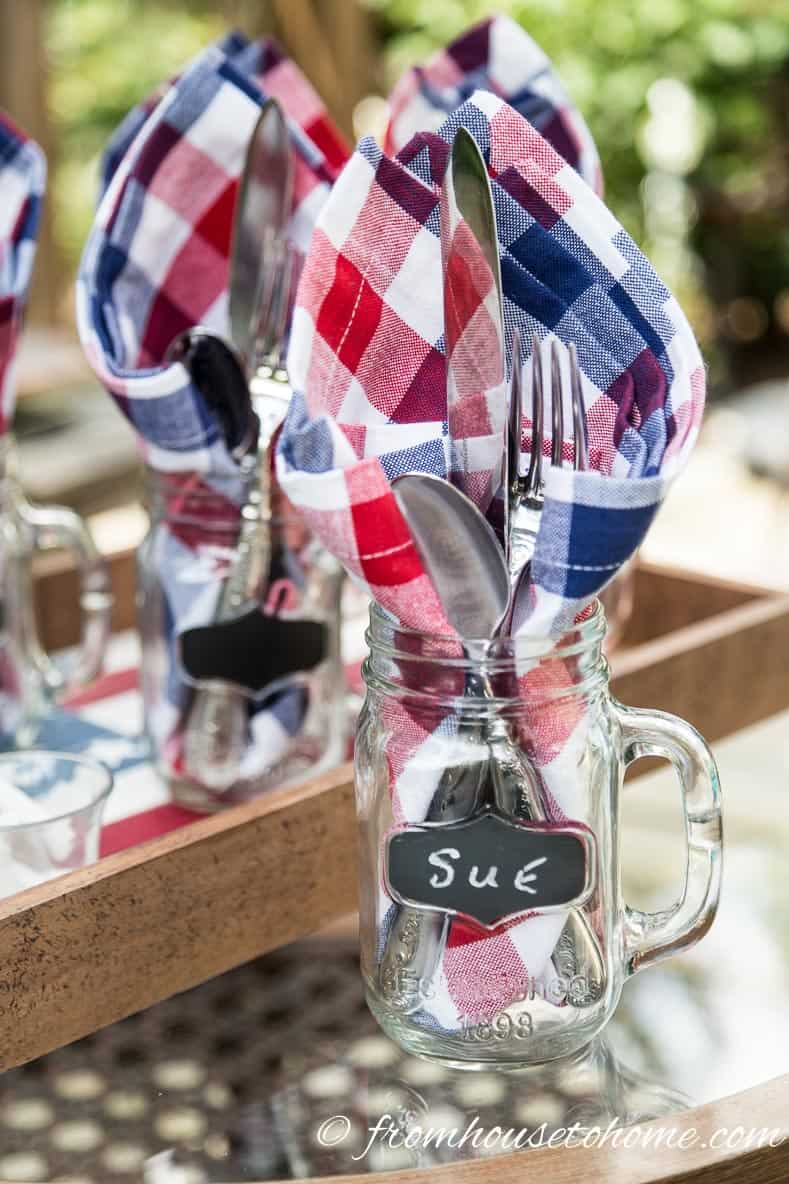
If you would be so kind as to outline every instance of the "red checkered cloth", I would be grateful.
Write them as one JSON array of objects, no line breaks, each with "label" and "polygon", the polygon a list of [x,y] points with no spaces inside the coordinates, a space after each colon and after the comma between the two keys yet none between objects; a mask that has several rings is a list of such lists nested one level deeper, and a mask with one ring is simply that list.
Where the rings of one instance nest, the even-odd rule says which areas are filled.
[{"label": "red checkered cloth", "polygon": [[[288,232],[298,267],[311,238],[314,221],[348,152],[316,92],[300,72],[270,41],[250,42],[235,33],[201,54],[180,74],[128,115],[109,142],[102,168],[104,191],[83,257],[77,289],[78,325],[89,360],[136,430],[148,464],[166,473],[175,490],[191,491],[201,508],[195,528],[185,533],[169,519],[154,536],[165,604],[161,641],[169,662],[164,695],[149,702],[149,719],[163,758],[176,775],[182,767],[184,726],[193,697],[180,665],[175,638],[188,628],[212,622],[226,571],[206,564],[203,557],[215,543],[219,525],[225,547],[231,546],[244,494],[237,463],[228,455],[219,421],[181,364],[163,364],[166,349],[178,333],[199,323],[227,337],[230,238],[238,181],[252,131],[265,98],[280,99],[288,120],[294,171],[294,197]],[[309,698],[295,686],[249,704],[250,727],[243,768],[277,764],[295,741],[309,707]],[[301,560],[294,556],[294,570],[303,576]],[[217,521],[205,509],[216,507]]]},{"label": "red checkered cloth", "polygon": [[[296,120],[310,139],[322,152],[331,168],[339,169],[348,158],[349,148],[342,136],[329,118],[321,99],[304,76],[284,54],[276,42],[267,38],[251,41],[238,31],[232,31],[218,41],[216,46],[233,64],[238,71],[251,77],[267,97],[277,98],[292,119]],[[102,156],[100,196],[104,194],[116,170],[142,127],[179,76],[176,75],[157,89],[128,113],[109,140]]]},{"label": "red checkered cloth", "polygon": [[[448,118],[437,134],[420,133],[393,159],[365,139],[341,174],[316,228],[297,296],[288,367],[296,393],[278,445],[279,483],[317,536],[403,625],[430,633],[449,630],[390,488],[398,473],[420,469],[446,478],[451,466],[447,416],[439,192],[455,132],[462,125],[475,136],[491,174],[501,261],[508,346],[515,327],[526,344],[537,334],[545,350],[556,340],[564,368],[570,341],[578,348],[589,428],[591,472],[545,465],[545,502],[528,584],[516,615],[522,637],[562,636],[640,544],[671,480],[684,464],[697,435],[704,399],[704,369],[694,336],[677,302],[598,196],[527,121],[490,92],[480,91]],[[417,1021],[449,1031],[508,1006],[513,979],[534,983],[545,973],[565,919],[560,915],[527,917],[483,937],[453,922],[434,985],[436,991]],[[551,819],[578,817],[578,765],[590,721],[573,699],[560,711],[545,702],[545,669],[525,661],[519,672],[526,731],[523,744],[538,770]],[[423,822],[445,766],[450,765],[458,723],[452,713],[426,719],[398,702],[388,709],[390,789],[395,820]],[[478,498],[503,446],[489,401],[482,399],[476,429]],[[470,285],[465,324],[449,327],[455,349],[467,328],[476,333],[487,288]],[[383,888],[379,909],[382,944],[396,910]],[[569,458],[572,417],[566,380],[564,452]],[[570,676],[560,661],[548,668],[557,692]],[[528,466],[532,424],[524,419],[521,470]]]},{"label": "red checkered cloth", "polygon": [[46,179],[46,163],[41,149],[15,125],[7,114],[0,110],[0,434],[5,433],[12,423],[16,393],[14,381],[13,366],[33,264],[42,202]]},{"label": "red checkered cloth", "polygon": [[199,324],[227,336],[229,255],[233,208],[248,141],[265,97],[280,98],[288,118],[294,162],[294,200],[288,233],[298,261],[309,245],[313,226],[346,152],[319,99],[297,68],[266,43],[236,45],[231,57],[216,45],[201,54],[161,95],[152,97],[120,127],[105,161],[104,176],[107,183],[83,256],[77,287],[78,328],[88,359],[137,431],[148,462],[165,471],[191,470],[232,475],[237,467],[227,453],[217,419],[181,364],[164,365],[164,352],[178,333]]}]

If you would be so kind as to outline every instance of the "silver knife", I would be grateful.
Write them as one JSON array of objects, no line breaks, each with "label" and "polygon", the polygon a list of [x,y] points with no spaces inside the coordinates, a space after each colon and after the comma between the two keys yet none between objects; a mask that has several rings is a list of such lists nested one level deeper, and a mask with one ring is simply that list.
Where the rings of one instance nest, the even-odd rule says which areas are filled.
[{"label": "silver knife", "polygon": [[[477,504],[496,530],[506,556],[509,537],[510,469],[517,471],[520,433],[513,421],[519,410],[519,392],[507,386],[502,286],[495,212],[487,167],[475,139],[464,127],[457,131],[442,192],[442,254],[444,262],[444,297],[449,433],[453,461],[451,477]],[[526,762],[504,719],[494,720],[481,728],[490,749],[491,786],[496,804],[505,814],[535,821],[545,815],[533,770]],[[480,455],[472,428],[479,423],[494,437],[495,456]],[[480,476],[490,470],[493,459],[491,478],[482,486]]]},{"label": "silver knife", "polygon": [[[495,514],[494,496],[502,487],[506,461],[499,446],[494,457],[480,451],[477,424],[488,425],[504,444],[507,401],[500,268],[494,209],[486,166],[474,138],[462,127],[456,133],[441,192],[441,220],[450,480],[487,515]],[[495,798],[501,809],[526,808],[523,783],[528,777],[509,738],[499,728],[480,726],[468,733],[493,755],[492,744],[498,745],[495,762],[490,757],[472,765],[444,769],[431,801],[427,822],[454,822],[470,816],[482,801],[492,779]],[[402,906],[395,914],[378,969],[379,984],[389,1003],[404,1013],[416,1011],[442,957],[449,923],[429,912]],[[493,524],[501,541],[507,536],[503,519],[507,497],[500,497],[501,521]],[[490,469],[494,468],[489,478],[479,476]],[[469,681],[465,693],[473,693]]]},{"label": "silver knife", "polygon": [[[257,424],[257,443],[253,458],[246,456],[241,466],[251,473],[249,501],[243,506],[234,562],[223,583],[215,616],[215,624],[234,618],[261,601],[268,582],[271,562],[272,440],[287,411],[292,392],[281,364],[282,346],[289,303],[290,255],[286,237],[293,192],[291,149],[285,116],[276,100],[265,101],[249,141],[235,206],[231,244],[229,291],[229,316],[232,339],[244,362]],[[184,732],[184,759],[187,770],[201,782],[218,791],[227,790],[236,779],[246,737],[247,709],[245,692],[226,683],[201,686],[195,694]]]},{"label": "silver knife", "polygon": [[265,332],[266,324],[271,321],[285,256],[283,250],[292,203],[292,172],[291,151],[286,120],[278,101],[270,99],[263,104],[249,143],[237,193],[231,242],[229,278],[229,315],[231,338],[247,364],[251,376],[256,370],[256,346]]},{"label": "silver knife", "polygon": [[[485,437],[503,430],[506,406],[506,378],[502,288],[494,208],[486,165],[473,136],[462,126],[456,134],[441,193],[441,220],[450,480],[472,499],[484,515],[494,518],[492,524],[503,543],[502,517],[503,505],[492,505],[502,485],[503,455],[483,450]],[[483,475],[492,468],[490,479]]]}]

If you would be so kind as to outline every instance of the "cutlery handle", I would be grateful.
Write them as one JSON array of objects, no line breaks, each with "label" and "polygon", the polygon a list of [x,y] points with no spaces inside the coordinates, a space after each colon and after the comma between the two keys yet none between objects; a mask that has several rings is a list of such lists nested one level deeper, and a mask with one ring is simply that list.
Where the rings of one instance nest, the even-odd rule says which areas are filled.
[{"label": "cutlery handle", "polygon": [[244,694],[226,683],[202,686],[195,695],[185,728],[183,754],[185,769],[188,775],[209,789],[221,794],[232,786],[237,778],[247,739],[247,706]]},{"label": "cutlery handle", "polygon": [[[480,740],[487,743],[490,755],[489,764],[494,804],[506,816],[529,821],[543,821],[545,816],[538,776],[513,739],[509,725],[494,709],[490,718],[479,721],[478,732]],[[497,697],[485,664],[495,643],[488,642],[480,646],[465,646],[466,658],[479,665],[479,673],[472,671],[467,672],[464,694],[473,697],[492,700]]]},{"label": "cutlery handle", "polygon": [[[439,915],[406,906],[398,906],[378,969],[378,976],[383,995],[403,1015],[418,1010],[422,1005],[436,970],[442,960],[448,929],[448,919]],[[445,769],[440,778],[426,818],[428,822],[455,822],[470,817],[482,802],[489,765],[485,763]]]},{"label": "cutlery handle", "polygon": [[271,478],[271,440],[261,439],[255,462],[255,467],[248,498],[241,511],[241,519],[235,557],[230,571],[223,583],[214,621],[220,623],[239,615],[251,605],[261,603],[265,595],[269,575],[272,549],[271,528],[272,483]]},{"label": "cutlery handle", "polygon": [[[272,448],[275,434],[285,415],[292,392],[286,381],[256,374],[250,385],[259,426],[258,444],[249,496],[242,509],[236,557],[221,590],[214,623],[222,623],[263,602],[269,581],[272,550]],[[200,686],[196,691],[186,723],[184,737],[184,759],[191,776],[208,787],[221,791],[228,790],[236,778],[247,735],[247,715],[245,694],[229,684],[218,683],[212,686]]]}]

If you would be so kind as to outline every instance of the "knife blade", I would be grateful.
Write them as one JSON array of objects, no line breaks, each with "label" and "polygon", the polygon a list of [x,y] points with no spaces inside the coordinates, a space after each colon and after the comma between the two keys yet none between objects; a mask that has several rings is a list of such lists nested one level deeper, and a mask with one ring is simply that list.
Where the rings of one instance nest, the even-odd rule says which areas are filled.
[{"label": "knife blade", "polygon": [[[460,127],[455,136],[442,191],[441,226],[447,379],[447,408],[451,459],[450,479],[474,501],[496,531],[506,557],[509,550],[509,513],[518,470],[521,425],[514,422],[521,412],[522,389],[507,385],[502,284],[495,210],[486,164],[476,141],[467,129]],[[492,790],[497,806],[509,815],[534,819],[543,815],[539,792],[525,758],[505,728],[498,737],[497,755],[491,751]],[[496,728],[489,730],[488,740],[494,740]]]},{"label": "knife blade", "polygon": [[[475,140],[464,127],[456,132],[442,188],[440,210],[444,308],[450,479],[489,520],[503,545],[506,537],[506,452],[507,398],[501,282],[495,214],[486,166]],[[422,1006],[421,992],[430,983],[442,960],[449,924],[415,908],[401,907],[396,911],[378,969],[380,988],[405,1014]],[[452,822],[468,816],[490,791],[505,810],[523,804],[523,771],[514,758],[506,763],[506,777],[500,777],[492,759],[491,738],[484,724],[466,727],[465,738],[470,752],[472,740],[489,753],[486,759],[442,771],[427,817],[429,821]],[[411,990],[401,990],[401,981],[412,984]]]},{"label": "knife blade", "polygon": [[291,149],[286,119],[279,103],[273,99],[265,100],[250,139],[240,180],[234,213],[230,259],[229,300],[229,321],[232,340],[244,358],[250,375],[255,371],[262,343],[270,336],[269,322],[276,320],[283,284],[282,274],[287,258],[284,246],[292,202],[293,187]]},{"label": "knife blade", "polygon": [[[265,365],[269,356],[280,356],[291,271],[287,232],[292,203],[292,166],[290,140],[285,115],[274,99],[265,101],[250,138],[238,190],[232,228],[229,285],[229,319],[232,340],[244,362],[250,397],[248,403],[250,423],[254,422],[256,443],[248,499],[242,510],[235,559],[220,591],[213,626],[217,627],[257,611],[269,581],[272,558],[272,445],[275,433],[285,415],[292,392],[283,370]],[[187,771],[214,791],[223,792],[236,781],[247,733],[247,699],[238,681],[211,678],[197,686],[184,731],[184,764]],[[229,668],[234,671],[239,655],[236,650]],[[210,643],[213,636],[210,630],[201,639]]]},{"label": "knife blade", "polygon": [[441,192],[441,224],[450,480],[472,499],[491,522],[503,544],[504,538],[503,456],[501,447],[506,419],[506,366],[501,273],[492,192],[485,162],[473,136],[462,126],[456,133]]}]

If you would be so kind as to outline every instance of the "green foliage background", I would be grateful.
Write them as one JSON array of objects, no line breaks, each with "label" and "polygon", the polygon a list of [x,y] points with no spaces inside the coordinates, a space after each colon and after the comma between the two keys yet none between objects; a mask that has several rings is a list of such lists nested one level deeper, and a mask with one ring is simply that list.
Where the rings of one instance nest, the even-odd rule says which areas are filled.
[{"label": "green foliage background", "polygon": [[[713,378],[724,388],[753,374],[784,369],[789,355],[789,0],[497,0],[362,0],[373,10],[381,49],[379,88],[383,94],[405,66],[423,59],[476,20],[496,10],[509,11],[545,49],[591,127],[602,157],[608,203],[674,286],[688,310],[713,362]],[[228,6],[196,0],[49,0],[48,49],[52,65],[50,102],[60,156],[55,175],[56,234],[71,263],[75,263],[91,219],[98,155],[110,132],[130,106],[226,28]],[[649,130],[660,117],[666,79],[679,84],[690,105],[692,128],[678,118],[676,132],[680,163],[655,159]],[[262,2],[242,9],[253,20],[267,7]]]}]

